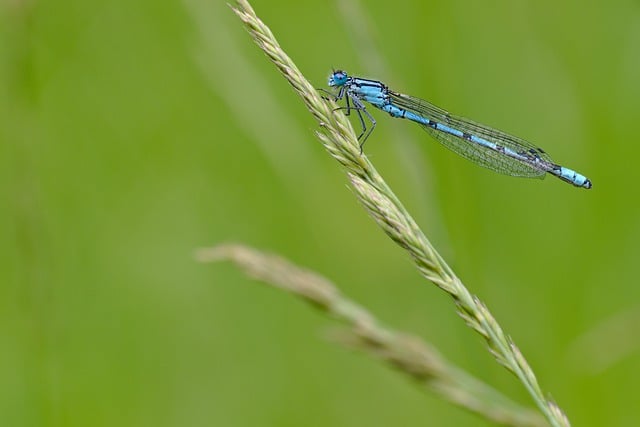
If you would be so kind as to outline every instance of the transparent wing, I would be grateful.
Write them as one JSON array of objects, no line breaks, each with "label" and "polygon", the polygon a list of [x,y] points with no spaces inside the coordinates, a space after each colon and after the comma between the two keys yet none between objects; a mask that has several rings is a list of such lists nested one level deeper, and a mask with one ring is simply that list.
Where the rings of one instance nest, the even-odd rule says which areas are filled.
[{"label": "transparent wing", "polygon": [[446,111],[424,100],[406,95],[389,91],[391,102],[398,107],[402,108],[465,133],[473,135],[514,151],[530,159],[531,163],[513,158],[499,151],[488,148],[468,140],[435,129],[425,125],[420,125],[432,136],[446,147],[465,158],[479,165],[499,173],[514,176],[544,178],[545,171],[535,166],[537,158],[549,163],[554,163],[547,153],[524,140],[470,120],[452,115]]}]

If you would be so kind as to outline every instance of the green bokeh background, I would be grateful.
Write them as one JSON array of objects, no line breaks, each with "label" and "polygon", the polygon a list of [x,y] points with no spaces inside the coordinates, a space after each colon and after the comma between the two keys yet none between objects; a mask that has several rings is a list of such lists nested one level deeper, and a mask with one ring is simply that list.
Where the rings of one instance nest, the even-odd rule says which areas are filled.
[{"label": "green bokeh background", "polygon": [[[347,188],[344,174],[312,135],[317,126],[285,81],[252,42],[224,1],[79,1],[4,0],[0,25],[0,165],[2,200],[0,216],[0,426],[384,426],[399,425],[474,426],[490,424],[418,390],[402,376],[372,360],[327,343],[322,334],[334,324],[288,295],[254,284],[229,265],[203,265],[193,261],[194,248],[227,241],[242,242],[279,253],[334,280],[343,291],[395,327],[418,334],[436,345],[446,357],[522,403],[531,404],[521,385],[493,361],[481,339],[462,324],[448,296],[420,278],[405,255],[370,220]],[[442,148],[417,127],[374,111],[379,124],[365,151],[466,285],[486,303],[532,364],[543,389],[551,393],[576,426],[626,426],[638,424],[640,289],[638,285],[640,224],[638,119],[640,108],[640,4],[636,1],[368,1],[363,15],[351,1],[256,1],[252,4],[305,75],[322,88],[332,67],[383,80],[397,90],[426,98],[449,110],[537,142],[562,163],[589,176],[595,186],[588,192],[549,178],[544,181],[510,178],[484,170]]]}]

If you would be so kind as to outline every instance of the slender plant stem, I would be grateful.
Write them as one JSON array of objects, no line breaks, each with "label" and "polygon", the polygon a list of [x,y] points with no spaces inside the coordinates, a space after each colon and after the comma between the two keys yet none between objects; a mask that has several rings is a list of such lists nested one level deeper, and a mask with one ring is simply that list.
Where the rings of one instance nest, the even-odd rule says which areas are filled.
[{"label": "slender plant stem", "polygon": [[358,198],[368,212],[389,237],[408,252],[421,274],[452,297],[458,312],[468,325],[485,338],[491,352],[497,361],[516,376],[522,383],[550,424],[555,427],[570,427],[568,419],[556,403],[543,393],[531,368],[509,336],[505,334],[485,305],[475,296],[470,293],[431,244],[414,220],[372,165],[365,155],[361,154],[356,135],[344,114],[336,110],[336,104],[323,99],[280,46],[271,31],[257,16],[247,0],[238,0],[233,10],[242,21],[258,46],[262,49],[300,96],[309,110],[322,127],[316,134],[326,149],[345,169]]},{"label": "slender plant stem", "polygon": [[251,277],[296,296],[312,304],[315,308],[348,325],[350,328],[332,336],[343,346],[364,352],[383,361],[407,375],[423,388],[435,393],[443,399],[501,425],[516,427],[541,427],[547,424],[537,412],[519,405],[489,386],[443,358],[434,348],[419,338],[386,327],[364,308],[341,293],[337,287],[327,279],[313,272],[297,266],[277,255],[265,253],[241,244],[222,244],[215,247],[200,249],[196,256],[201,262],[230,261]]}]

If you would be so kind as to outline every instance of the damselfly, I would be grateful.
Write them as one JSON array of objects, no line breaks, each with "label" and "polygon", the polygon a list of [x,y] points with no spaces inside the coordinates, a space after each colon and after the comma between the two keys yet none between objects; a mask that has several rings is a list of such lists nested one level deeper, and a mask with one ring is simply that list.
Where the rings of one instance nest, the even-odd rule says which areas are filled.
[{"label": "damselfly", "polygon": [[[334,100],[345,99],[347,115],[352,109],[356,111],[363,129],[359,137],[362,146],[376,126],[376,121],[366,109],[364,101],[388,113],[393,117],[407,119],[417,123],[439,142],[456,153],[479,165],[499,173],[514,176],[538,178],[544,178],[545,173],[549,173],[564,181],[576,186],[588,189],[592,187],[591,181],[576,171],[556,164],[544,150],[516,137],[452,114],[424,100],[392,91],[384,84],[379,81],[349,76],[345,71],[337,70],[332,73],[328,81],[329,86],[339,88]],[[367,128],[363,114],[372,124]]]}]

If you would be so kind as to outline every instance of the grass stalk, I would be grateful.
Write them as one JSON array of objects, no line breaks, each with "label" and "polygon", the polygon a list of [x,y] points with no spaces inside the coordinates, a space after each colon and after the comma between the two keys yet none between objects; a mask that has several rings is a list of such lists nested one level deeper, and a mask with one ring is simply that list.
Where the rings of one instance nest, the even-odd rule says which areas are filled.
[{"label": "grass stalk", "polygon": [[487,308],[478,298],[470,293],[435,249],[410,215],[365,155],[361,154],[358,142],[350,123],[342,112],[335,110],[337,105],[322,98],[280,46],[271,31],[257,16],[247,0],[238,0],[233,10],[242,21],[257,45],[261,48],[299,95],[308,109],[318,122],[321,129],[316,134],[330,155],[344,167],[357,197],[370,215],[389,237],[408,252],[421,274],[453,298],[457,311],[467,324],[486,340],[490,351],[498,362],[515,375],[524,386],[552,427],[570,427],[568,419],[554,401],[543,393],[529,364],[508,335],[507,336]]},{"label": "grass stalk", "polygon": [[262,252],[240,244],[224,244],[211,248],[200,249],[197,253],[198,260],[205,262],[230,261],[250,277],[294,295],[307,302],[319,310],[349,326],[332,337],[345,347],[366,353],[390,365],[414,380],[421,388],[434,393],[443,399],[501,425],[516,427],[541,427],[546,425],[545,421],[536,411],[522,407],[486,384],[445,360],[432,346],[417,337],[391,329],[385,326],[363,307],[343,295],[336,286],[327,279],[311,271],[302,268],[279,256]]}]

